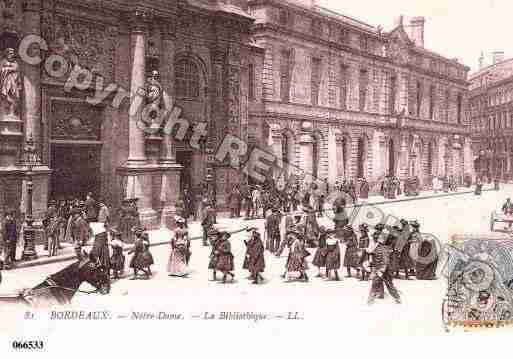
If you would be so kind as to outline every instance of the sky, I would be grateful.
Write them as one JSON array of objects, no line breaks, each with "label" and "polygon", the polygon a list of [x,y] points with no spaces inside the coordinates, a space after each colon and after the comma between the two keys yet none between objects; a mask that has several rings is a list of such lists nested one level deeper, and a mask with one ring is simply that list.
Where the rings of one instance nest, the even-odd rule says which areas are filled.
[{"label": "sky", "polygon": [[492,64],[492,52],[497,51],[505,51],[505,58],[513,58],[513,43],[512,38],[513,32],[508,26],[513,23],[511,17],[513,13],[513,1],[509,0],[318,0],[319,5],[352,17],[375,26],[382,25],[385,31],[391,30],[395,25],[400,15],[404,15],[406,25],[410,18],[416,16],[424,16],[426,20],[424,39],[426,48],[449,58],[456,58],[462,63],[470,67],[472,72],[477,71],[479,55],[484,52],[485,64]]}]

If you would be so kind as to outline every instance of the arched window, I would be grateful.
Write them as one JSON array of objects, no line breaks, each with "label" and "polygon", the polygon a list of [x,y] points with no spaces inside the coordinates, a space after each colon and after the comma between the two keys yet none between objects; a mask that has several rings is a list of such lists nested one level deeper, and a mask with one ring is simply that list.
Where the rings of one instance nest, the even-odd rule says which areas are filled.
[{"label": "arched window", "polygon": [[312,175],[316,180],[319,176],[319,172],[320,152],[320,140],[319,136],[313,136],[312,149]]},{"label": "arched window", "polygon": [[200,79],[198,66],[194,62],[189,59],[182,59],[176,63],[175,68],[176,95],[180,98],[189,98],[191,99],[198,98],[200,94]]},{"label": "arched window", "polygon": [[365,175],[366,163],[366,142],[364,138],[359,138],[358,141],[357,162],[357,173],[356,173],[358,178],[364,178],[366,174]]},{"label": "arched window", "polygon": [[282,149],[282,157],[283,169],[286,175],[290,174],[289,173],[289,169],[292,164],[292,140],[290,135],[283,132],[282,137],[282,143],[281,141]]},{"label": "arched window", "polygon": [[428,144],[427,164],[427,173],[430,177],[433,173],[433,144],[432,142]]}]

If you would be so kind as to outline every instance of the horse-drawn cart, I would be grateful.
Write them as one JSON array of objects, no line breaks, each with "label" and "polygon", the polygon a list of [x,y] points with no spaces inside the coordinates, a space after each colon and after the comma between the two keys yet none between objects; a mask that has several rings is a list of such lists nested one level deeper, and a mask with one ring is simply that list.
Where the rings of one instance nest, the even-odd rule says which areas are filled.
[{"label": "horse-drawn cart", "polygon": [[513,224],[513,215],[501,213],[497,211],[493,211],[491,214],[490,221],[490,229],[491,231],[495,231],[495,224],[498,223],[506,223],[508,226],[507,230],[510,231]]}]

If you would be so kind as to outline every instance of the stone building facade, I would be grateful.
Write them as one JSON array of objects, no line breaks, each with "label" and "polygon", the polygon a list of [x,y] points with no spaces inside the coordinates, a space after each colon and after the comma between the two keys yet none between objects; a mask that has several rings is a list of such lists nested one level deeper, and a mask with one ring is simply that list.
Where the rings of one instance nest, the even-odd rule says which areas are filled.
[{"label": "stone building facade", "polygon": [[487,67],[483,65],[483,55],[480,60],[480,70],[470,76],[471,88],[469,95],[469,110],[471,121],[473,151],[475,155],[475,164],[476,174],[489,179],[496,178],[506,181],[513,179],[513,59],[504,59],[503,52],[495,52],[493,58],[493,63]]},{"label": "stone building facade", "polygon": [[[17,49],[21,89],[18,112],[13,117],[8,114],[6,98],[2,97],[3,109],[0,118],[0,212],[7,207],[25,209],[24,195],[27,169],[22,160],[24,143],[30,136],[34,140],[40,160],[34,170],[34,211],[38,217],[45,211],[48,200],[69,196],[83,198],[89,190],[97,197],[102,196],[115,209],[124,198],[138,198],[138,205],[144,225],[153,226],[171,219],[179,191],[185,186],[194,187],[207,180],[216,191],[219,203],[223,203],[227,188],[241,179],[237,171],[215,163],[210,154],[227,131],[245,138],[249,107],[258,106],[255,95],[248,99],[248,71],[260,73],[264,51],[250,42],[250,27],[253,20],[244,10],[244,1],[194,0],[122,0],[110,1],[88,0],[39,0],[15,1],[1,0],[0,43],[2,52],[8,48]],[[186,137],[183,141],[175,141],[174,136],[164,133],[154,117],[149,117],[159,128],[158,132],[150,134],[141,127],[142,110],[129,111],[134,102],[148,101],[148,84],[167,93],[178,113],[179,117],[193,124],[205,124],[209,140],[199,143],[200,150],[192,148]],[[32,60],[40,53],[42,62],[30,63],[22,60],[21,45],[29,34],[43,37],[45,45],[31,46],[28,52]],[[56,57],[67,59],[65,65],[60,67]],[[252,88],[252,94],[261,92],[256,83]],[[75,86],[68,86],[75,72]],[[159,101],[156,110],[161,111],[163,106]],[[97,95],[100,101],[92,101]]]},{"label": "stone building facade", "polygon": [[261,111],[250,111],[250,136],[269,148],[279,159],[332,184],[338,179],[364,177],[377,189],[384,175],[395,175],[401,178],[417,174],[424,186],[430,186],[433,176],[455,175],[460,181],[465,174],[473,175],[473,162],[469,128],[466,115],[468,68],[456,60],[443,57],[424,48],[424,18],[412,18],[409,24],[404,24],[402,16],[392,31],[388,32],[316,5],[314,1],[300,1],[250,0],[248,12],[256,19],[251,32],[256,43],[266,50],[262,74],[263,104]]}]

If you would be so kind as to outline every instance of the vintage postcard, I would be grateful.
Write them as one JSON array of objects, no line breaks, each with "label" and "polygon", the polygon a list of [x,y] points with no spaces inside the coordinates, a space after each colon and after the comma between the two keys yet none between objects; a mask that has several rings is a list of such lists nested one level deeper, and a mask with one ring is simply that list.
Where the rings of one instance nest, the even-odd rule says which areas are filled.
[{"label": "vintage postcard", "polygon": [[[504,0],[479,0],[471,4],[460,0],[357,0],[0,0],[0,352],[43,354],[94,343],[95,350],[117,352],[118,336],[129,354],[148,345],[209,352],[209,343],[222,352],[224,341],[252,340],[256,350],[263,343],[319,341],[336,343],[341,338],[502,335],[513,329],[513,47],[506,30],[513,4]],[[181,339],[200,336],[206,341],[192,344]]]}]

